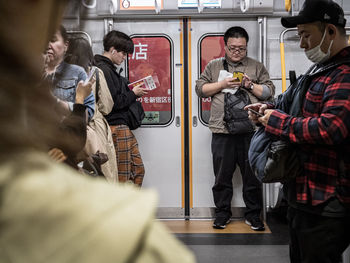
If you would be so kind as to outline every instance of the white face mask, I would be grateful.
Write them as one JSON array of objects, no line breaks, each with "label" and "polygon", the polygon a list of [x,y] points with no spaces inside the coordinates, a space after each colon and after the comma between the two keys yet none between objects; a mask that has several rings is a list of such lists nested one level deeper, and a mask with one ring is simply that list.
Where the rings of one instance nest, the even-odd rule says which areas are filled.
[{"label": "white face mask", "polygon": [[324,40],[326,33],[326,29],[321,40],[320,44],[313,48],[309,50],[306,50],[305,53],[308,59],[314,63],[320,63],[326,60],[330,57],[330,50],[332,46],[333,42],[333,39],[331,42],[328,49],[327,53],[325,53],[321,50],[321,46]]}]

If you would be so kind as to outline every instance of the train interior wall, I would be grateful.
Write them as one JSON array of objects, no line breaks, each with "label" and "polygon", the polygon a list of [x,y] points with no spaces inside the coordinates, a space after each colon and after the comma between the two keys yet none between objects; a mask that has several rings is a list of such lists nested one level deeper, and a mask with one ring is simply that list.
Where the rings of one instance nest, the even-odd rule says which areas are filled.
[{"label": "train interior wall", "polygon": [[[94,54],[101,54],[103,50],[102,40],[104,35],[111,29],[119,30],[142,40],[152,37],[165,39],[169,57],[167,61],[167,88],[163,95],[166,105],[160,110],[165,119],[147,123],[135,131],[146,170],[144,187],[157,191],[159,196],[159,210],[158,214],[159,218],[212,217],[214,205],[211,190],[214,180],[210,148],[211,134],[203,117],[202,105],[195,93],[195,82],[200,74],[201,39],[206,35],[222,35],[229,26],[239,25],[245,27],[249,34],[248,55],[264,63],[276,88],[276,96],[282,92],[280,49],[280,35],[284,29],[280,23],[280,16],[292,14],[285,11],[282,1],[267,1],[268,11],[256,9],[244,15],[239,11],[235,1],[222,1],[223,7],[227,6],[221,18],[220,10],[204,10],[202,14],[196,14],[196,11],[178,11],[174,6],[176,1],[164,1],[164,9],[158,14],[147,12],[124,13],[117,9],[112,16],[109,12],[109,1],[100,0],[94,8],[89,8],[83,17],[68,12],[63,23],[69,31],[84,31],[91,37]],[[289,32],[285,36],[286,71],[294,70],[298,76],[307,70],[310,64],[300,49],[296,32]],[[237,168],[233,179],[234,189],[234,196],[231,207],[237,208],[237,216],[240,216],[241,209],[244,205],[241,194],[242,182]],[[270,208],[275,205],[280,185],[265,185],[266,207]],[[350,2],[343,0],[338,2],[343,6],[349,22]],[[129,64],[125,63],[123,73],[129,78],[131,61],[129,57]],[[293,12],[297,12],[303,1],[293,1]],[[167,14],[166,8],[171,9]],[[165,57],[158,57],[162,61]],[[157,56],[155,51],[152,56]],[[257,2],[252,0],[253,5]]]}]

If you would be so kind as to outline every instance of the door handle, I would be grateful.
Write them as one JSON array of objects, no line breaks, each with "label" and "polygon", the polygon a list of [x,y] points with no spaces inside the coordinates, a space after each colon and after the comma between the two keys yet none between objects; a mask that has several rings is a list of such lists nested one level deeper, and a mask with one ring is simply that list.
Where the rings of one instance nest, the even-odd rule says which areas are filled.
[{"label": "door handle", "polygon": [[198,119],[197,116],[193,116],[193,122],[192,120],[193,127],[197,127],[198,123]]},{"label": "door handle", "polygon": [[175,121],[175,123],[176,127],[180,127],[181,123],[180,120],[180,116],[176,116]]}]

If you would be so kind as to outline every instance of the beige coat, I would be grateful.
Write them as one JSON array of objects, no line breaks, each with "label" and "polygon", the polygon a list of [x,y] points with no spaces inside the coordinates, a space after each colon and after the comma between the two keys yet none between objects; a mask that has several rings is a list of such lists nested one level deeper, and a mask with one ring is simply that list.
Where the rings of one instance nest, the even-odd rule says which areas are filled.
[{"label": "beige coat", "polygon": [[67,166],[53,163],[44,153],[28,152],[0,164],[0,182],[1,192],[0,221],[2,225],[0,239],[0,263],[113,263],[133,262],[142,263],[191,263],[195,261],[191,252],[166,231],[162,224],[154,219],[157,201],[156,194],[152,191],[140,190],[130,185],[111,185],[102,180],[81,175]]},{"label": "beige coat", "polygon": [[[99,75],[99,99],[95,105],[95,113],[92,119],[89,123],[87,128],[88,138],[87,142],[86,149],[88,153],[95,153],[99,151],[107,154],[109,160],[101,166],[102,171],[109,182],[114,182],[118,181],[118,171],[115,150],[111,131],[107,121],[104,116],[111,112],[113,107],[114,103],[105,79],[103,72],[97,68]],[[92,88],[96,99],[96,81]]]}]

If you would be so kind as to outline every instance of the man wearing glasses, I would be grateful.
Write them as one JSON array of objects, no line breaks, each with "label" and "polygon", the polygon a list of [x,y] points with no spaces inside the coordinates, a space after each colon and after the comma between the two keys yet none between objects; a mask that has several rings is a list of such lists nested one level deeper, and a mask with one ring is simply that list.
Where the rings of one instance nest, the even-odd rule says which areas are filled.
[{"label": "man wearing glasses", "polygon": [[[212,100],[209,123],[209,127],[212,132],[212,141],[211,145],[215,178],[215,183],[212,189],[216,210],[215,209],[216,216],[213,227],[219,229],[224,229],[232,216],[231,203],[233,192],[232,179],[237,163],[240,168],[243,184],[243,198],[246,206],[245,217],[246,222],[253,230],[260,231],[265,230],[264,225],[261,219],[262,201],[261,183],[257,180],[250,167],[248,159],[248,151],[253,131],[247,132],[244,131],[232,134],[228,130],[225,125],[224,117],[225,91],[236,91],[238,87],[249,95],[249,98],[252,103],[269,99],[274,95],[275,88],[269,77],[269,75],[263,64],[251,58],[247,57],[247,46],[249,37],[245,29],[238,27],[231,27],[224,33],[225,51],[225,57],[215,59],[209,62],[196,84],[196,92],[199,97],[204,98],[211,97]],[[242,72],[244,76],[242,81],[229,77],[219,80],[220,71],[224,70],[231,72]]]}]

